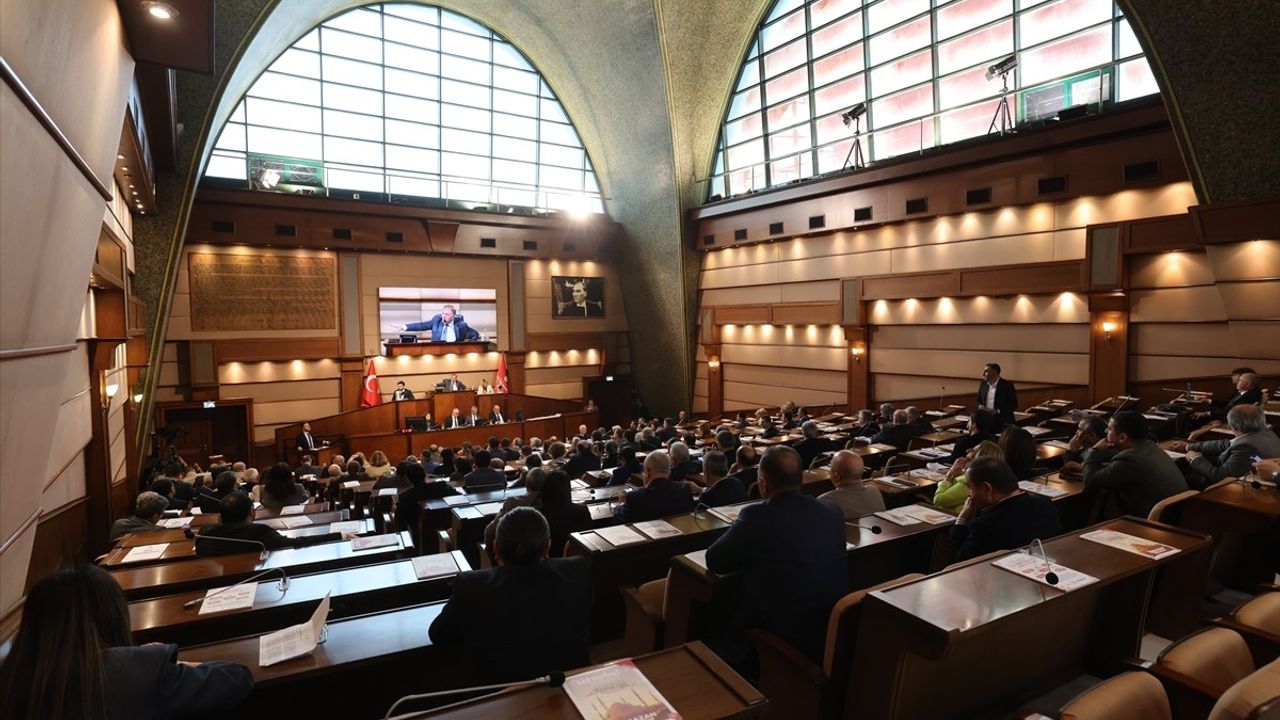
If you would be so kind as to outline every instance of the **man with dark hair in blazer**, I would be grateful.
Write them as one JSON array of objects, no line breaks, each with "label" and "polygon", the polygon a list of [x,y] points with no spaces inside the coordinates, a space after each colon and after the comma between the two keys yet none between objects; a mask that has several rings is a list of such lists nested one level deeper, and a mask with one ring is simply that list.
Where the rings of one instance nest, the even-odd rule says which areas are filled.
[{"label": "man with dark hair in blazer", "polygon": [[743,573],[738,605],[727,636],[713,643],[721,657],[739,667],[749,668],[750,649],[745,632],[750,626],[768,629],[814,662],[821,662],[828,617],[833,606],[848,590],[848,568],[844,515],[835,504],[800,493],[804,469],[799,454],[785,445],[767,449],[760,464],[759,485],[764,502],[744,507],[731,527],[706,551],[707,569],[716,574]]},{"label": "man with dark hair in blazer", "polygon": [[[254,551],[254,544],[261,544],[268,550],[302,547],[354,537],[355,533],[332,533],[294,538],[288,538],[269,526],[252,522],[253,502],[244,492],[236,491],[227,495],[221,502],[220,524],[205,526],[196,537],[195,550],[197,555],[204,556],[235,554]],[[220,542],[219,538],[231,538]]]},{"label": "man with dark hair in blazer", "polygon": [[440,386],[443,391],[459,391],[466,390],[466,386],[458,378],[457,374],[454,373],[447,379],[441,382]]},{"label": "man with dark hair in blazer", "polygon": [[998,363],[988,363],[983,370],[977,393],[977,406],[991,410],[997,417],[999,424],[1014,424],[1014,412],[1017,406],[1017,397],[1016,390],[1011,382],[1001,377],[1001,369]]},{"label": "man with dark hair in blazer", "polygon": [[953,563],[999,550],[1009,550],[1028,545],[1034,539],[1046,540],[1063,533],[1058,511],[1050,500],[1040,495],[1022,491],[1013,470],[1001,459],[989,456],[974,459],[965,470],[965,482],[969,489],[969,495],[951,531],[950,542]]},{"label": "man with dark hair in blazer", "polygon": [[584,557],[550,558],[550,527],[541,513],[530,507],[515,507],[499,519],[494,546],[497,567],[458,574],[451,596],[428,630],[432,642],[459,652],[470,682],[489,684],[525,680],[588,665],[590,624],[593,595],[589,565]]},{"label": "man with dark hair in blazer", "polygon": [[321,446],[321,442],[311,433],[311,427],[309,423],[303,423],[302,430],[296,437],[296,444],[298,452],[318,450]]},{"label": "man with dark hair in blazer", "polygon": [[396,388],[393,393],[393,401],[397,401],[410,400],[414,399],[413,392],[407,388],[404,381],[397,381]]},{"label": "man with dark hair in blazer", "polygon": [[481,414],[477,406],[473,405],[467,418],[467,425],[474,427],[478,427],[487,424],[484,418]]}]

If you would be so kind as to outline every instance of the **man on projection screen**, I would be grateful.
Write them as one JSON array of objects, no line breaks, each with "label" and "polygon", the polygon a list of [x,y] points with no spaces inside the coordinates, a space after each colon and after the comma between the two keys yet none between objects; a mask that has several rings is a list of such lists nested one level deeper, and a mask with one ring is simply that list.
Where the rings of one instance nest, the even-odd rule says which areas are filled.
[{"label": "man on projection screen", "polygon": [[431,330],[431,342],[464,342],[481,340],[478,332],[466,324],[462,315],[456,314],[456,309],[453,305],[445,304],[440,313],[432,317],[429,321],[404,325],[401,331],[408,332],[417,332]]}]

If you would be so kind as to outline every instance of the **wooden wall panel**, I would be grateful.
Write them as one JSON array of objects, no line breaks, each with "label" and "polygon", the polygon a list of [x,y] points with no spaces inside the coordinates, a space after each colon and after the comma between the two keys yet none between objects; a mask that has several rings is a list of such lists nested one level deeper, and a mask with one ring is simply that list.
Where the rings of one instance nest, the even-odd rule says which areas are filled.
[{"label": "wooden wall panel", "polygon": [[317,360],[334,358],[340,355],[339,339],[335,336],[310,339],[290,338],[273,339],[269,338],[246,340],[220,340],[215,342],[215,359],[220,364],[235,362],[287,362],[295,360]]},{"label": "wooden wall panel", "polygon": [[722,364],[725,382],[732,382],[779,387],[783,388],[790,387],[839,393],[845,391],[846,380],[844,367],[837,370],[820,370],[810,369],[800,372],[779,368],[732,364]]},{"label": "wooden wall panel", "polygon": [[[1130,380],[1136,382],[1166,380],[1174,381],[1186,378],[1194,378],[1214,376],[1227,376],[1233,368],[1241,365],[1238,357],[1183,357],[1135,356],[1130,363]],[[1280,359],[1252,359],[1251,366],[1261,374],[1270,375],[1280,373]]]},{"label": "wooden wall panel", "polygon": [[803,324],[830,325],[840,322],[840,309],[838,303],[804,303],[806,304],[776,305],[771,307],[771,322],[775,324]]},{"label": "wooden wall panel", "polygon": [[1280,319],[1280,281],[1262,281],[1244,283],[1220,282],[1216,285],[1228,318],[1235,320],[1261,320]]},{"label": "wooden wall panel", "polygon": [[1061,293],[1056,295],[1021,295],[1015,298],[975,297],[969,298],[892,301],[881,300],[870,303],[869,322],[876,325],[907,324],[914,325],[957,324],[1062,323],[1089,323],[1088,308],[1081,296],[1071,293]]},{"label": "wooden wall panel", "polygon": [[783,372],[796,371],[802,368],[835,370],[845,367],[844,350],[837,348],[738,345],[724,344],[722,348],[722,362],[727,363],[750,364],[776,368]]},{"label": "wooden wall panel", "polygon": [[715,309],[715,323],[745,324],[756,323],[768,323],[770,319],[769,306],[760,305],[756,306],[724,307]]},{"label": "wooden wall panel", "polygon": [[233,362],[218,366],[218,381],[220,385],[234,385],[242,383],[266,383],[289,380],[337,379],[340,372],[338,363],[332,360],[314,360],[282,363],[264,362],[245,363]]},{"label": "wooden wall panel", "polygon": [[813,407],[820,407],[830,405],[842,405],[846,402],[844,392],[828,392],[798,388],[770,386],[731,382],[725,381],[725,412],[743,409],[753,409],[759,407],[777,407],[789,401],[802,405]]},{"label": "wooden wall panel", "polygon": [[957,275],[948,271],[918,275],[864,278],[862,282],[863,298],[867,300],[892,299],[901,299],[918,297],[936,297],[954,295],[958,292]]},{"label": "wooden wall panel", "polygon": [[35,528],[33,545],[25,583],[27,587],[42,578],[60,569],[86,562],[84,539],[88,533],[87,514],[87,499],[81,498],[50,510],[43,515]]},{"label": "wooden wall panel", "polygon": [[1212,285],[1215,280],[1215,273],[1206,253],[1201,250],[1180,252],[1176,251],[1149,255],[1137,255],[1128,259],[1129,275],[1129,287],[1133,289],[1148,289],[1203,285]]},{"label": "wooden wall panel", "polygon": [[1070,258],[1055,258],[1054,233],[1037,233],[1025,235],[1000,237],[937,245],[893,249],[891,265],[895,273],[926,272],[961,267],[976,267],[995,264],[1041,263]]},{"label": "wooden wall panel", "polygon": [[1130,294],[1131,311],[1130,323],[1163,322],[1219,322],[1228,319],[1222,296],[1217,288],[1210,286],[1175,288],[1135,291]]},{"label": "wooden wall panel", "polygon": [[1206,246],[1205,251],[1217,282],[1280,278],[1280,240],[1253,240],[1245,242]]},{"label": "wooden wall panel", "polygon": [[1195,233],[1191,217],[1184,210],[1175,215],[1135,220],[1129,224],[1124,251],[1130,253],[1147,253],[1190,248],[1198,245],[1198,238]]},{"label": "wooden wall panel", "polygon": [[1088,353],[1088,324],[1056,324],[1029,325],[904,325],[875,327],[872,332],[872,346],[877,348],[922,349],[966,349],[988,351],[1006,350],[1012,348],[1027,352]]},{"label": "wooden wall panel", "polygon": [[1003,352],[950,350],[934,350],[925,352],[876,348],[873,344],[869,359],[872,373],[892,373],[912,375],[954,377],[979,377],[984,364],[997,361],[1002,367],[1002,375],[1015,382],[1022,381],[1079,385],[1088,385],[1088,354]]},{"label": "wooden wall panel", "polygon": [[293,400],[300,397],[311,398],[337,398],[341,396],[339,379],[325,379],[267,383],[244,383],[220,386],[220,396],[224,398],[252,398],[256,404]]},{"label": "wooden wall panel", "polygon": [[1084,261],[1076,261],[1045,263],[1013,268],[966,270],[960,271],[960,292],[966,295],[995,295],[1019,293],[1042,293],[1056,291],[1078,291],[1084,289]]},{"label": "wooden wall panel", "polygon": [[1130,347],[1132,355],[1169,356],[1203,356],[1207,350],[1231,350],[1236,345],[1228,323],[1137,323],[1132,325],[1130,331]]},{"label": "wooden wall panel", "polygon": [[1280,343],[1276,342],[1280,335],[1280,322],[1274,321],[1247,321],[1233,320],[1228,323],[1234,342],[1236,350],[1240,357],[1251,358],[1265,358],[1280,359]]}]

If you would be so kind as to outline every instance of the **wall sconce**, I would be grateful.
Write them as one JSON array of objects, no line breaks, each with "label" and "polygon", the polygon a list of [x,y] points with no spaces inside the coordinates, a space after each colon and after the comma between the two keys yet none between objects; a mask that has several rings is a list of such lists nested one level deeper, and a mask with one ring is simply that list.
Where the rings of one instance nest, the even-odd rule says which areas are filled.
[{"label": "wall sconce", "polygon": [[856,362],[860,362],[864,353],[863,349],[860,345],[856,345],[850,348],[850,352]]},{"label": "wall sconce", "polygon": [[720,359],[717,357],[712,357],[708,359],[708,368],[714,370],[719,369],[721,365]]},{"label": "wall sconce", "polygon": [[1112,340],[1112,333],[1116,331],[1118,326],[1115,322],[1107,321],[1102,323],[1102,329],[1104,333],[1104,338],[1108,341]]},{"label": "wall sconce", "polygon": [[118,393],[119,389],[119,385],[115,383],[108,383],[105,388],[105,392],[107,400],[109,401],[115,397]]},{"label": "wall sconce", "polygon": [[134,403],[139,404],[143,401],[143,393],[137,391],[132,397]]}]

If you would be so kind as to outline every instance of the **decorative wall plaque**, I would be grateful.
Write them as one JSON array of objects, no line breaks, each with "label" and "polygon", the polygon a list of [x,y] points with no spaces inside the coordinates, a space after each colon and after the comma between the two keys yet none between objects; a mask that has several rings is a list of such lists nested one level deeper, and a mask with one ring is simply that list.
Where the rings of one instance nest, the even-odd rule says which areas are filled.
[{"label": "decorative wall plaque", "polygon": [[336,266],[334,258],[278,255],[247,255],[191,252],[189,258],[190,316],[193,331],[261,331],[327,329],[336,329]]}]

